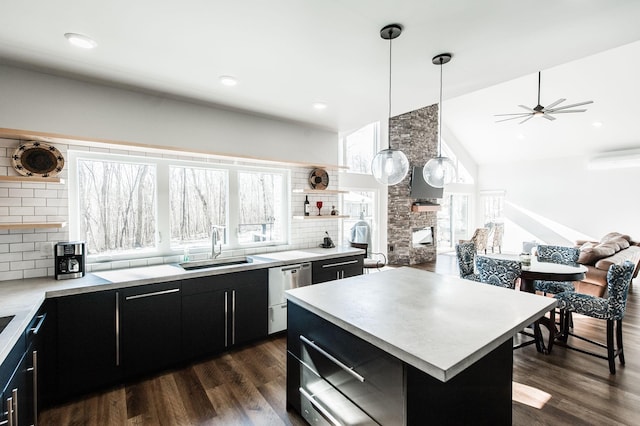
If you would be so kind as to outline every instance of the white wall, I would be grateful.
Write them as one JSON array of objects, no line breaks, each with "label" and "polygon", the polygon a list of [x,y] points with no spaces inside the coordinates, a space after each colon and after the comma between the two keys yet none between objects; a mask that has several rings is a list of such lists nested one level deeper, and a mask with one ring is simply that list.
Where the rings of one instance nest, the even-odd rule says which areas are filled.
[{"label": "white wall", "polygon": [[479,169],[479,190],[506,190],[506,205],[505,248],[513,251],[520,250],[523,239],[534,238],[538,241],[550,244],[572,244],[576,239],[583,238],[598,239],[608,232],[615,231],[627,234],[636,240],[640,240],[640,222],[639,218],[640,204],[636,186],[640,178],[640,169],[636,168],[595,171],[587,170],[585,157],[569,157],[565,158],[483,165]]},{"label": "white wall", "polygon": [[41,73],[8,66],[0,66],[0,127],[24,130],[63,134],[72,136],[173,147],[185,147],[197,150],[257,157],[261,158],[304,162],[313,161],[322,164],[338,164],[338,134],[292,123],[165,98]]}]

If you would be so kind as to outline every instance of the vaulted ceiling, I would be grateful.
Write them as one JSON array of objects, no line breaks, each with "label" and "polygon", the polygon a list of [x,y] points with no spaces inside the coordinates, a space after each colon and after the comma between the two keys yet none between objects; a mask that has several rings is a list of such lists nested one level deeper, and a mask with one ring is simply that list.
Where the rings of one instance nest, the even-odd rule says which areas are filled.
[{"label": "vaulted ceiling", "polygon": [[[404,25],[404,33],[393,42],[392,115],[398,114],[438,102],[439,69],[430,62],[433,56],[444,51],[453,53],[453,61],[444,68],[444,122],[480,163],[492,162],[502,155],[538,157],[575,153],[576,147],[626,147],[635,142],[638,128],[632,117],[637,97],[640,29],[640,2],[636,0],[544,0],[525,2],[506,0],[465,1],[417,0],[247,0],[234,2],[214,0],[153,1],[13,0],[0,4],[3,21],[0,31],[0,62],[201,102],[271,116],[344,132],[388,116],[389,43],[379,37],[380,28],[392,22]],[[542,101],[549,103],[561,97],[571,103],[594,99],[586,114],[567,114],[550,123],[534,119],[520,126],[515,122],[495,124],[493,114],[518,112],[518,104],[535,106],[538,70],[543,70]],[[92,36],[99,45],[91,51],[71,47],[63,36],[68,31]],[[233,75],[240,82],[234,88],[221,85],[218,80],[221,75]],[[311,107],[315,101],[328,104],[321,112]],[[598,119],[604,125],[596,130],[590,124]],[[632,130],[622,130],[622,124],[634,126]]]}]

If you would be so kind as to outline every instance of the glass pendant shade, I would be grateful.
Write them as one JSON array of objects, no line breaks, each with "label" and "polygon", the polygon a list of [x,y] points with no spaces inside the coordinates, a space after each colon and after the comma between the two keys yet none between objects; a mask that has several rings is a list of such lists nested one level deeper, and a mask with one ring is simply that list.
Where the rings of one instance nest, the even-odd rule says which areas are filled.
[{"label": "glass pendant shade", "polygon": [[437,188],[441,188],[450,183],[455,179],[455,168],[453,163],[449,158],[440,156],[430,159],[423,168],[423,176],[426,182],[430,185]]},{"label": "glass pendant shade", "polygon": [[409,167],[409,162],[407,157],[402,151],[394,149],[384,149],[377,153],[372,162],[372,173],[374,177],[379,183],[387,185],[394,185],[402,181],[408,173]]}]

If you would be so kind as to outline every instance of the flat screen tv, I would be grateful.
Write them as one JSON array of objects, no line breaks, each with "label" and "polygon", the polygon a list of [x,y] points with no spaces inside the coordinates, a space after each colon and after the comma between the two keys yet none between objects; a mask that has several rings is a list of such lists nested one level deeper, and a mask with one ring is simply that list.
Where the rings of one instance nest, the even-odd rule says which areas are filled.
[{"label": "flat screen tv", "polygon": [[410,186],[410,197],[418,200],[431,199],[438,199],[443,197],[443,188],[436,188],[428,184],[424,179],[422,171],[423,167],[414,166],[412,170],[412,174]]}]

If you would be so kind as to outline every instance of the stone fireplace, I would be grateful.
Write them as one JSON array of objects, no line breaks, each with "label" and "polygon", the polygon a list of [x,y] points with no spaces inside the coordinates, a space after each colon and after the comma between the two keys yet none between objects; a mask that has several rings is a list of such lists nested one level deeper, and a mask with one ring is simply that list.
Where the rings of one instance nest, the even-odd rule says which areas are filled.
[{"label": "stone fireplace", "polygon": [[[388,188],[388,221],[387,244],[388,260],[390,264],[401,265],[409,265],[422,263],[435,260],[437,248],[437,220],[436,211],[412,211],[412,204],[417,200],[410,198],[410,190],[411,170],[413,166],[422,166],[431,158],[437,155],[438,104],[430,106],[390,118],[390,147],[401,150],[407,155],[410,165],[410,171],[406,178],[398,184]],[[428,200],[436,203],[439,200]],[[430,234],[431,243],[428,243]]]}]

